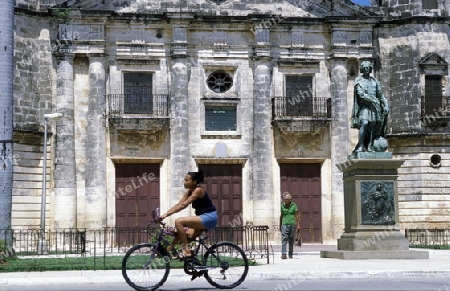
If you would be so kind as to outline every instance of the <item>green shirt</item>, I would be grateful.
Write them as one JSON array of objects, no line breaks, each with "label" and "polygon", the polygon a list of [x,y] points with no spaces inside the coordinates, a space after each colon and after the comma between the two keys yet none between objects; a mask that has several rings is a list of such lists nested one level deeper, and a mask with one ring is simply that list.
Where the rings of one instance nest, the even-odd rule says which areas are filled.
[{"label": "green shirt", "polygon": [[298,208],[296,204],[293,202],[291,202],[289,207],[287,208],[285,207],[285,203],[282,203],[281,206],[282,220],[282,224],[285,225],[294,225],[296,224],[295,213],[298,212]]}]

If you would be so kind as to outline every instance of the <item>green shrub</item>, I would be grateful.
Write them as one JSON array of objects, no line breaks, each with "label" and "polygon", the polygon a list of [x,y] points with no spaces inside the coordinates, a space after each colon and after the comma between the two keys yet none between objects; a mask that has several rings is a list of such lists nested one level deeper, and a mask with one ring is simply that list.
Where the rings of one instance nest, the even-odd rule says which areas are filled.
[{"label": "green shrub", "polygon": [[5,240],[0,240],[0,264],[6,264],[11,257],[15,257],[14,251],[11,249],[10,251],[8,248]]}]

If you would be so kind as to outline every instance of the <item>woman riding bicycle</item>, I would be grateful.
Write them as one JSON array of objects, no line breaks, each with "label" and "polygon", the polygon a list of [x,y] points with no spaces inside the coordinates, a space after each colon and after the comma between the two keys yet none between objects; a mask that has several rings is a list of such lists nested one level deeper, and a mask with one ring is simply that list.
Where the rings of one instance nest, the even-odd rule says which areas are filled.
[{"label": "woman riding bicycle", "polygon": [[[192,240],[198,237],[202,231],[212,229],[217,225],[218,219],[216,208],[215,208],[209,195],[199,184],[204,181],[203,171],[199,170],[198,172],[188,172],[184,179],[184,186],[188,191],[183,195],[178,203],[173,206],[164,214],[160,216],[161,220],[173,214],[180,212],[191,204],[195,211],[196,216],[182,217],[175,219],[175,227],[177,231],[177,235],[167,249],[170,253],[176,244],[180,241],[182,249],[181,257],[188,257],[192,255],[188,245],[188,236]],[[189,228],[186,232],[185,228]]]}]

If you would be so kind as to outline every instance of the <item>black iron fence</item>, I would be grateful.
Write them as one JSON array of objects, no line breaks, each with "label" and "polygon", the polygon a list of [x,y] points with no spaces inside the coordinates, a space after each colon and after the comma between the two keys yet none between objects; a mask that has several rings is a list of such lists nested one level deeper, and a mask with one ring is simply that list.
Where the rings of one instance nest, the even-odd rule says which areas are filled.
[{"label": "black iron fence", "polygon": [[287,97],[289,96],[277,97],[272,98],[272,104],[273,118],[282,118],[286,117],[301,118],[331,118],[331,98],[327,97],[305,97],[298,95],[300,96]]},{"label": "black iron fence", "polygon": [[[105,228],[97,230],[83,229],[64,229],[46,230],[43,238],[40,229],[30,229],[0,230],[0,254],[2,258],[13,252],[19,259],[15,263],[19,262],[29,269],[30,261],[42,259],[58,259],[47,262],[53,266],[48,266],[44,269],[58,269],[56,265],[60,264],[64,265],[73,264],[73,269],[87,269],[100,270],[112,267],[110,262],[115,260],[115,268],[120,268],[120,262],[126,251],[135,244],[148,241],[155,229],[149,228]],[[232,241],[241,247],[250,259],[266,259],[269,264],[269,253],[268,226],[257,226],[249,225],[241,227],[218,227],[208,232],[207,239],[208,245],[221,241]],[[78,261],[74,262],[77,257]]]},{"label": "black iron fence", "polygon": [[109,115],[114,116],[128,114],[137,114],[153,116],[158,117],[167,117],[169,113],[169,95],[165,94],[109,94],[108,97],[108,105]]},{"label": "black iron fence", "polygon": [[412,247],[420,247],[439,248],[450,247],[450,229],[405,229],[405,236],[409,241],[409,245]]}]

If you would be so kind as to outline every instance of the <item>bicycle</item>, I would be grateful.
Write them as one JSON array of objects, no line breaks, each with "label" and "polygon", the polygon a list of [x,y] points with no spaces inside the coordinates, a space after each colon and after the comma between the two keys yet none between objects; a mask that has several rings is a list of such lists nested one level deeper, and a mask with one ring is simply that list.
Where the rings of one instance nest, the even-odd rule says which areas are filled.
[{"label": "bicycle", "polygon": [[[184,263],[183,267],[186,274],[191,275],[193,280],[198,277],[204,276],[209,283],[213,286],[220,289],[231,289],[241,284],[245,279],[247,275],[249,267],[249,263],[245,254],[241,248],[232,242],[224,241],[219,242],[210,246],[205,243],[206,238],[206,231],[203,231],[199,237],[195,240],[195,246],[192,257],[180,258]],[[133,288],[138,291],[149,290],[155,290],[163,285],[167,279],[169,274],[172,257],[165,248],[169,245],[168,237],[177,235],[171,228],[167,228],[165,223],[159,220],[159,209],[154,209],[153,214],[154,222],[159,222],[161,227],[156,234],[156,243],[149,242],[137,244],[129,249],[122,260],[122,274],[126,282]]]}]

